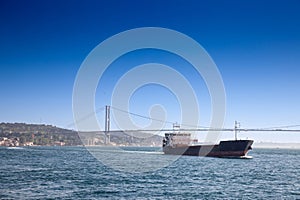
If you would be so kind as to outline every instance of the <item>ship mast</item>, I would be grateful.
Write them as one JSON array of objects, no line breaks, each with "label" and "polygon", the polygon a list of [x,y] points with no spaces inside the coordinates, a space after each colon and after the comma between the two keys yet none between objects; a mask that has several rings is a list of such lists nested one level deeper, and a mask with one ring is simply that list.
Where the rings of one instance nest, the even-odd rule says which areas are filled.
[{"label": "ship mast", "polygon": [[235,140],[237,140],[237,134],[238,130],[240,127],[240,122],[235,121],[234,128],[235,136]]},{"label": "ship mast", "polygon": [[180,125],[176,122],[177,123],[173,123],[173,133],[179,133],[180,129]]}]

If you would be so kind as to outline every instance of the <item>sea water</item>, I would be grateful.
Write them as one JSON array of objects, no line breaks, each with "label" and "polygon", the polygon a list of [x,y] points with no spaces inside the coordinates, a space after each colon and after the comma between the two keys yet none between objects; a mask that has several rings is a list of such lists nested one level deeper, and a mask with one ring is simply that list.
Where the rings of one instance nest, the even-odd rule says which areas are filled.
[{"label": "sea water", "polygon": [[[255,149],[249,153],[250,159],[231,159],[185,156],[178,157],[164,167],[147,172],[139,173],[120,171],[104,164],[83,147],[35,147],[13,148],[0,147],[0,199],[120,199],[300,199],[300,150],[264,149]],[[119,161],[128,153],[137,156],[141,163],[141,168],[149,158],[154,159],[159,162],[172,158],[172,156],[163,154],[156,148],[128,148],[125,152],[111,151],[106,155]]]}]

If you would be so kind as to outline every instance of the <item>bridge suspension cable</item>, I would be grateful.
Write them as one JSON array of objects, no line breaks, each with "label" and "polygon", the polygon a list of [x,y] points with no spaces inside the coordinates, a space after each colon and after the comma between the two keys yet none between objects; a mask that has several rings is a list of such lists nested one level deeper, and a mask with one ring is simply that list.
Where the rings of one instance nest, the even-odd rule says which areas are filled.
[{"label": "bridge suspension cable", "polygon": [[[179,124],[180,126],[189,127],[191,128],[180,128],[179,131],[187,131],[198,132],[205,131],[203,132],[213,131],[217,131],[230,132],[234,131],[243,132],[260,132],[258,131],[265,132],[300,132],[300,129],[290,129],[293,128],[300,127],[300,125],[299,124],[295,125],[288,125],[278,126],[259,128],[242,128],[238,127],[230,128],[218,128],[203,126],[198,126],[186,124]],[[145,119],[161,122],[167,124],[173,124],[171,125],[177,124],[177,122],[173,122],[171,121],[158,119],[143,115],[131,112],[118,108],[110,106],[113,109],[120,112],[126,113],[133,116],[139,117]],[[105,110],[105,106],[98,108],[92,113],[90,113],[73,123],[68,125],[68,127],[74,126],[75,124],[88,119],[89,118],[93,115],[103,111]],[[159,131],[163,132],[172,131],[175,129],[153,129],[149,130],[143,129],[139,129],[135,130],[123,130],[121,131],[134,132],[155,132]],[[117,132],[121,130],[119,130],[110,130],[110,132]]]},{"label": "bridge suspension cable", "polygon": [[[171,121],[158,119],[143,115],[135,113],[120,109],[121,108],[118,108],[110,106],[112,109],[125,113],[135,116],[150,120],[156,121],[168,124],[177,124],[177,122],[173,122]],[[200,128],[198,127],[203,128],[209,128],[211,127],[202,126],[198,126],[186,124],[179,124],[179,125],[187,127]]]}]

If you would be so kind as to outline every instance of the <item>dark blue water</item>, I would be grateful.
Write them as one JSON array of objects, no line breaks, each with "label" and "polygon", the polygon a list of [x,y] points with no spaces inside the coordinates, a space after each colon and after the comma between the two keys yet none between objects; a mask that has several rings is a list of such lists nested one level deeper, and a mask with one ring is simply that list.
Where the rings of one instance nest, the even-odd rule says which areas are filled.
[{"label": "dark blue water", "polygon": [[[0,199],[7,199],[213,199],[269,199],[300,199],[300,150],[278,150],[254,149],[250,154],[253,159],[228,159],[193,157],[181,157],[170,165],[152,172],[142,173],[131,173],[114,170],[98,161],[84,147],[35,147],[15,149],[1,147],[0,152]],[[171,158],[170,156],[155,153],[153,154],[143,154],[141,161],[147,160],[149,155],[158,160]],[[123,153],[108,154],[114,158],[123,157]],[[145,150],[141,148],[135,150]]]}]

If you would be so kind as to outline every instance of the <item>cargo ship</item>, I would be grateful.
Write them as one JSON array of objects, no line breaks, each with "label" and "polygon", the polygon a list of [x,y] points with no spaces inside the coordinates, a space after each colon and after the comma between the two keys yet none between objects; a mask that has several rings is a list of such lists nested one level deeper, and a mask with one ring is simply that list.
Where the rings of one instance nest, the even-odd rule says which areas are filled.
[{"label": "cargo ship", "polygon": [[199,156],[215,157],[234,158],[242,158],[247,156],[248,151],[252,149],[251,145],[253,144],[254,140],[234,140],[220,141],[219,144],[214,144],[200,143],[196,140],[191,140],[191,133],[182,133],[173,131],[175,132],[169,133],[165,133],[163,140],[163,150],[164,154],[178,155]]}]

